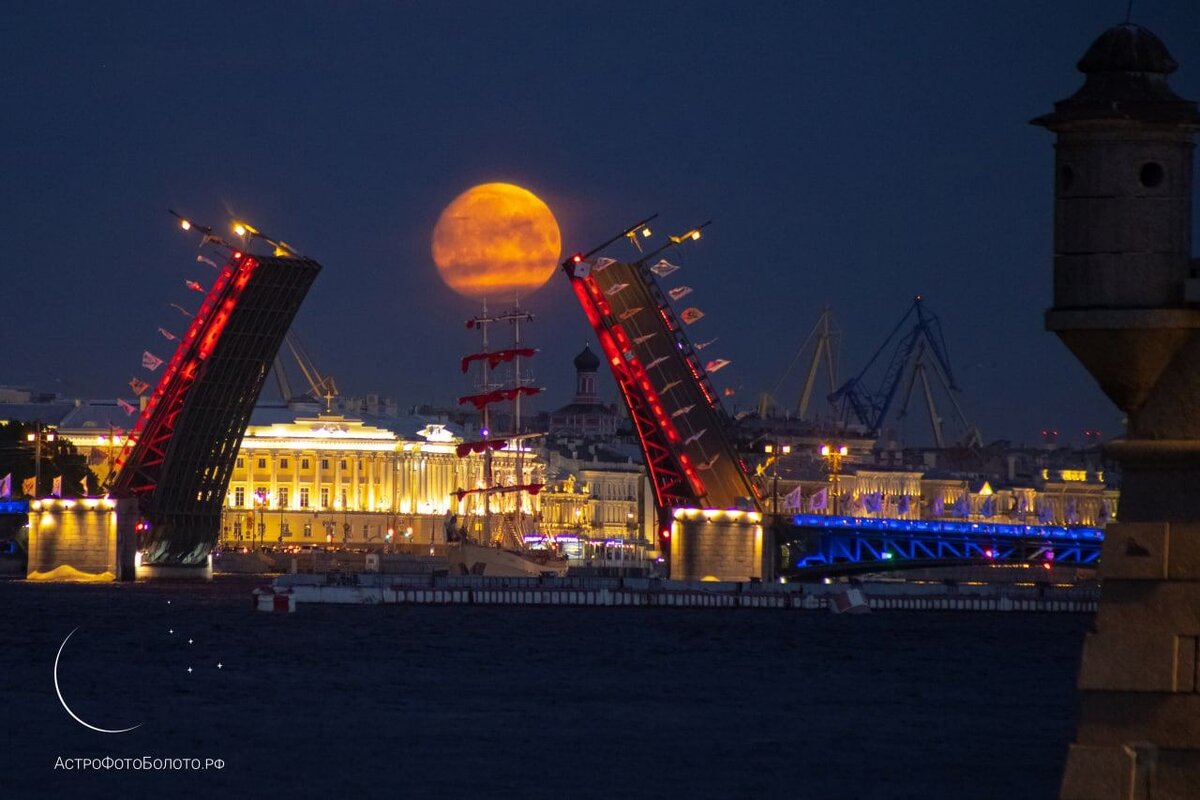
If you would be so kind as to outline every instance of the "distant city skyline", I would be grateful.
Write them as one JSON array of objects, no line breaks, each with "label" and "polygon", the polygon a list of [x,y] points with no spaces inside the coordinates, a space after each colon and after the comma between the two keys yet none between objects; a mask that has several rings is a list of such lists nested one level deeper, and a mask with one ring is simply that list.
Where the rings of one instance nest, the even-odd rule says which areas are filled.
[{"label": "distant city skyline", "polygon": [[[922,9],[705,5],[680,12],[630,3],[585,10],[528,4],[445,13],[435,7],[368,9],[212,6],[213,19],[236,19],[236,35],[216,32],[182,9],[125,10],[87,5],[13,11],[0,68],[9,115],[0,166],[8,188],[0,215],[10,292],[1,334],[0,381],[96,400],[127,397],[144,349],[165,357],[172,347],[155,329],[183,327],[171,303],[195,304],[185,280],[209,284],[212,273],[165,212],[170,207],[215,226],[239,215],[293,244],[325,266],[299,316],[298,330],[316,361],[349,396],[379,391],[404,405],[451,405],[470,389],[457,360],[478,343],[462,323],[479,309],[440,282],[428,247],[433,226],[446,203],[473,184],[502,179],[528,188],[546,200],[561,225],[564,253],[587,249],[648,213],[660,212],[657,237],[714,219],[703,240],[678,254],[694,304],[706,313],[688,332],[731,363],[714,380],[732,410],[749,408],[778,382],[824,305],[831,304],[843,334],[840,379],[856,374],[918,293],[941,318],[967,415],[988,440],[1035,442],[1042,427],[1058,428],[1062,442],[1081,442],[1085,429],[1117,434],[1121,416],[1041,321],[1050,304],[1053,140],[1027,123],[1083,83],[1073,66],[1096,35],[1125,15],[1125,4],[1075,1],[1046,6],[1028,1],[985,9],[938,1]],[[569,401],[574,389],[573,356],[593,337],[564,278],[520,300],[537,315],[528,340],[542,351],[531,366],[548,392],[537,408],[549,411]],[[1143,3],[1132,18],[1159,34],[1181,66],[1171,83],[1182,97],[1200,98],[1200,11],[1185,4]],[[793,369],[777,400],[794,408],[803,371]],[[599,394],[617,399],[611,376],[603,374]],[[624,242],[611,255],[635,255]]]}]

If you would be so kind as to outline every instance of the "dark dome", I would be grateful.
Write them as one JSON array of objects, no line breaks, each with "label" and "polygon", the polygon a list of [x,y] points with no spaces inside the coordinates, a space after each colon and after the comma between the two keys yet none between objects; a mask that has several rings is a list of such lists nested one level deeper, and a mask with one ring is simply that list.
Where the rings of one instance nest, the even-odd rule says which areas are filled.
[{"label": "dark dome", "polygon": [[1057,131],[1083,127],[1145,125],[1183,127],[1192,130],[1200,129],[1200,112],[1194,102],[1176,95],[1168,85],[1168,75],[1179,67],[1163,43],[1154,33],[1136,24],[1124,23],[1110,28],[1100,35],[1077,64],[1078,69],[1086,75],[1084,85],[1073,95],[1056,103],[1054,112],[1035,118],[1032,123]]},{"label": "dark dome", "polygon": [[584,350],[574,358],[574,365],[577,371],[584,372],[594,372],[598,370],[600,365],[600,360],[586,343]]},{"label": "dark dome", "polygon": [[1131,72],[1169,74],[1178,69],[1178,64],[1171,56],[1163,42],[1148,29],[1132,23],[1124,23],[1110,28],[1100,35],[1087,51],[1076,67],[1085,74],[1120,72]]}]

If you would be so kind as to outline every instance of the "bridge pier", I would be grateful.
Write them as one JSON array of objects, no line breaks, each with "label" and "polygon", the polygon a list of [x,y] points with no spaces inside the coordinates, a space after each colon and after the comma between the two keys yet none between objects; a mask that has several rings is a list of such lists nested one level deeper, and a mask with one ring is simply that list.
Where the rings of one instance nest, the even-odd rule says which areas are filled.
[{"label": "bridge pier", "polygon": [[30,500],[27,579],[39,581],[78,581],[83,582],[132,581],[135,577],[135,558],[137,543],[134,526],[137,515],[134,501],[99,498],[61,499],[48,498]]},{"label": "bridge pier", "polygon": [[771,530],[763,526],[761,513],[731,510],[682,508],[675,510],[671,538],[670,578],[674,580],[709,580],[745,582],[755,579],[770,581],[774,578],[774,548],[770,540]]},{"label": "bridge pier", "polygon": [[166,564],[152,564],[138,563],[136,571],[137,580],[168,581],[210,582],[213,578],[212,556],[208,555],[204,563],[193,566],[186,566]]}]

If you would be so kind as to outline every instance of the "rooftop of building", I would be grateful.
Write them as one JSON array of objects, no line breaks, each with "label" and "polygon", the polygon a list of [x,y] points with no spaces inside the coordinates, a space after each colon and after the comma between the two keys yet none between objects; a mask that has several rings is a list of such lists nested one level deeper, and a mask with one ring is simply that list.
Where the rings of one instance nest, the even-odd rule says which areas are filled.
[{"label": "rooftop of building", "polygon": [[1142,26],[1127,22],[1108,28],[1092,44],[1077,64],[1077,68],[1086,75],[1085,83],[1074,95],[1055,103],[1055,111],[1032,120],[1033,124],[1056,130],[1097,123],[1136,123],[1183,126],[1192,129],[1200,128],[1200,114],[1195,103],[1173,93],[1166,78],[1179,67],[1160,37]]}]

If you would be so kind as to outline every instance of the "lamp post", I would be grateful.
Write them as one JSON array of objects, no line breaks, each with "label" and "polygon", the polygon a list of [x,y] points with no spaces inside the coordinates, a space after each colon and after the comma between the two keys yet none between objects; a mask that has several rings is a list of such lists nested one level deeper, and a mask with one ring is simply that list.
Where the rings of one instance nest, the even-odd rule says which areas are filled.
[{"label": "lamp post", "polygon": [[26,434],[27,441],[34,443],[35,457],[35,475],[34,496],[37,497],[40,487],[41,463],[43,442],[54,442],[56,439],[56,433],[51,429],[47,428],[43,428],[41,423],[35,423],[35,431]]},{"label": "lamp post", "polygon": [[252,545],[256,538],[259,541],[255,549],[261,549],[265,536],[265,506],[271,493],[255,492],[253,496],[254,500],[254,504],[257,514],[257,537],[252,532],[251,539]]},{"label": "lamp post", "polygon": [[778,505],[778,461],[782,456],[790,454],[791,450],[791,446],[786,444],[781,445],[777,443],[768,443],[764,445],[764,451],[768,454],[772,470],[772,515],[777,517],[779,512]]},{"label": "lamp post", "polygon": [[821,455],[830,460],[830,470],[833,494],[833,516],[840,516],[840,474],[842,466],[842,460],[848,453],[848,448],[844,445],[836,445],[822,444],[820,451]]}]

